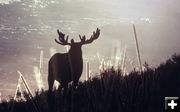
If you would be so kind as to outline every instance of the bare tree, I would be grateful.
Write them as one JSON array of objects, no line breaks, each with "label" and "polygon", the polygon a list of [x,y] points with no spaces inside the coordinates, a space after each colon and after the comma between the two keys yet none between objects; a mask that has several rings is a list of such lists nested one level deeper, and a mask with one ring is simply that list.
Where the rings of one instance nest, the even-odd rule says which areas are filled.
[{"label": "bare tree", "polygon": [[96,32],[93,32],[93,35],[89,38],[91,39],[86,39],[85,35],[83,36],[79,35],[80,41],[81,42],[74,42],[73,38],[69,44],[68,39],[69,35],[68,37],[67,35],[65,39],[65,34],[64,34],[58,30],[57,31],[57,32],[59,36],[59,40],[54,39],[56,40],[54,41],[61,45],[69,45],[70,47],[69,52],[65,53],[57,53],[53,55],[49,61],[48,72],[48,80],[49,90],[52,91],[54,80],[56,80],[60,82],[62,88],[63,88],[67,87],[69,82],[73,81],[73,84],[76,86],[82,73],[83,67],[82,51],[81,46],[82,48],[82,45],[91,43],[100,36],[100,29],[97,28]]}]

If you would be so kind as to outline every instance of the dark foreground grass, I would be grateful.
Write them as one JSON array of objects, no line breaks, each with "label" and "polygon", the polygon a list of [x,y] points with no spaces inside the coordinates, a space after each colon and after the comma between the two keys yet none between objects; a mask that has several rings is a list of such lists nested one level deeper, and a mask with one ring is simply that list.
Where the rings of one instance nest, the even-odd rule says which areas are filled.
[{"label": "dark foreground grass", "polygon": [[[37,110],[40,112],[164,112],[164,96],[180,96],[180,55],[173,55],[172,58],[163,63],[157,68],[149,68],[146,64],[146,70],[141,73],[137,71],[133,71],[126,76],[122,76],[121,71],[119,70],[109,69],[102,72],[99,77],[94,77],[90,80],[84,82],[80,82],[77,88],[73,88],[71,86],[66,90],[57,90],[52,93],[48,93],[48,91],[44,91],[40,93],[36,93],[36,95],[31,101],[28,97],[28,94],[24,94],[27,101],[15,101],[14,106],[13,112],[36,112]],[[8,102],[4,101],[0,104],[0,112],[10,112],[12,105],[13,100]],[[32,100],[35,104],[33,106]]]}]

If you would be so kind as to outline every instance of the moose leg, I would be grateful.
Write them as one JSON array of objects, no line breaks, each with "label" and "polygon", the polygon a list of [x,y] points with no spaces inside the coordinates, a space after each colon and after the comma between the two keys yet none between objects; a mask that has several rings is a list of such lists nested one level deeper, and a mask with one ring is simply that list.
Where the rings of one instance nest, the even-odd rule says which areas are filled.
[{"label": "moose leg", "polygon": [[63,92],[62,90],[63,94],[67,94],[68,87],[68,83],[64,82],[61,82],[61,88],[63,88]]},{"label": "moose leg", "polygon": [[54,81],[52,77],[53,76],[48,76],[48,79],[49,91],[51,91],[52,93]]},{"label": "moose leg", "polygon": [[52,70],[50,66],[49,66],[48,70],[49,68],[48,73],[48,84],[49,88],[48,95],[48,101],[49,109],[52,111],[54,111],[54,95],[52,91],[53,89],[54,80]]},{"label": "moose leg", "polygon": [[51,78],[53,76],[49,76],[48,79],[48,81],[49,91],[51,91],[52,93],[53,87],[54,80]]},{"label": "moose leg", "polygon": [[51,91],[52,93],[54,81],[52,70],[49,65],[48,76],[48,80],[49,92]]}]

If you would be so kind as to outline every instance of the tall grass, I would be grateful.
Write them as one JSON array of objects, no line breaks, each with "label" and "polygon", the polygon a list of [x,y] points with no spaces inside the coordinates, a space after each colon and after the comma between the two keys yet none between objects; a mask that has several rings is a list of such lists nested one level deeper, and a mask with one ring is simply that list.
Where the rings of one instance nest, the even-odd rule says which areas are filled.
[{"label": "tall grass", "polygon": [[[36,96],[29,100],[28,94],[24,93],[24,95],[27,101],[15,101],[14,108],[14,112],[35,112],[32,102],[32,100],[37,102],[38,105],[41,112],[71,112],[69,111],[78,112],[164,112],[164,96],[180,96],[180,55],[173,55],[172,58],[161,64],[156,68],[150,68],[146,63],[146,69],[142,72],[134,70],[127,75],[123,76],[121,69],[116,70],[112,67],[101,72],[100,76],[93,77],[89,80],[83,82],[79,82],[77,88],[72,89],[73,86],[70,85],[67,90],[60,89],[55,91],[49,94],[48,91],[36,92]],[[4,101],[0,104],[0,112],[10,112],[8,110],[12,103],[13,99],[8,102]]]}]

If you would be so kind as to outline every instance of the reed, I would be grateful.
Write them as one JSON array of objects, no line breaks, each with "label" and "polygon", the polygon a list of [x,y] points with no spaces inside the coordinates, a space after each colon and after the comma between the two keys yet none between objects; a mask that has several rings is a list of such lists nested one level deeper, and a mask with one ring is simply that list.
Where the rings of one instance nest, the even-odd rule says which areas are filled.
[{"label": "reed", "polygon": [[135,24],[133,24],[133,28],[135,41],[137,54],[139,65],[140,70],[142,73],[143,70],[141,60],[140,52],[138,40],[137,35]]}]

